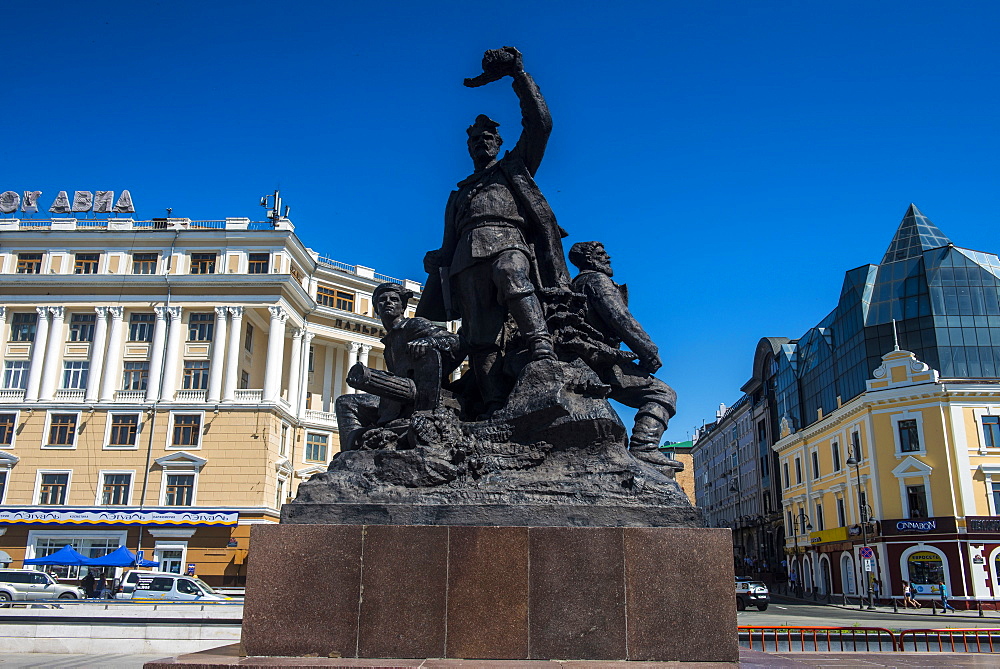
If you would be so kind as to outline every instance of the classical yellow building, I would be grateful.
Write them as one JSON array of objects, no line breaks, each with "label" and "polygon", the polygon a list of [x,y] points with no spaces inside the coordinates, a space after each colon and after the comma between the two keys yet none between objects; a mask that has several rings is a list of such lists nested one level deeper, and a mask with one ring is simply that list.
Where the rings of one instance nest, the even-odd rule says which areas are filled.
[{"label": "classical yellow building", "polygon": [[[265,223],[236,218],[216,221],[103,219],[0,219],[0,340],[4,349],[0,393],[0,562],[19,567],[23,558],[43,556],[66,544],[95,557],[124,544],[172,571],[194,571],[212,585],[242,586],[251,524],[277,522],[280,505],[292,497],[299,482],[324,469],[339,445],[332,400],[350,389],[344,384],[348,370],[357,360],[384,369],[379,338],[384,334],[372,311],[371,290],[382,281],[396,281],[419,293],[421,285],[322,257],[302,244],[288,219],[275,214]],[[75,568],[54,568],[65,577],[76,577]]]},{"label": "classical yellow building", "polygon": [[[795,433],[786,419],[774,449],[778,454],[784,491],[783,502],[786,519],[788,571],[802,588],[827,593],[864,594],[878,582],[882,597],[902,598],[902,581],[911,581],[919,595],[937,596],[939,580],[947,585],[954,605],[960,608],[1000,599],[1000,423],[1000,384],[993,380],[945,379],[910,352],[898,349],[887,353],[867,383],[867,390]],[[868,572],[862,557],[870,550],[873,556]]]}]

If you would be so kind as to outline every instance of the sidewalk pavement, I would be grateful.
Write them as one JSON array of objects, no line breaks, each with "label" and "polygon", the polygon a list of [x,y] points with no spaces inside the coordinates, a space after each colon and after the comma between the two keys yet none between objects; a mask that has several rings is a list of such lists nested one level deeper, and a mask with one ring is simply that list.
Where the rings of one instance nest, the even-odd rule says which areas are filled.
[{"label": "sidewalk pavement", "polygon": [[823,606],[856,612],[863,611],[869,613],[874,613],[896,615],[904,615],[952,618],[966,618],[981,621],[988,619],[995,619],[1000,627],[1000,611],[983,611],[982,617],[977,610],[965,610],[959,609],[954,612],[945,613],[941,611],[939,606],[936,615],[927,603],[922,603],[922,608],[916,609],[899,606],[897,611],[893,611],[891,604],[880,603],[872,610],[865,608],[860,608],[856,605],[835,603],[771,593],[771,602],[779,602],[798,603],[817,606]]}]

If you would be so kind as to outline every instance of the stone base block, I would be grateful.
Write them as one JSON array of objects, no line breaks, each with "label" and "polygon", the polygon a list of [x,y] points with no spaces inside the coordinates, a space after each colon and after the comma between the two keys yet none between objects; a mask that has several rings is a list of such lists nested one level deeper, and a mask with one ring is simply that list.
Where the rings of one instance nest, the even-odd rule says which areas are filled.
[{"label": "stone base block", "polygon": [[242,639],[244,651],[251,656],[339,656],[345,658],[449,658],[531,660],[564,659],[711,662],[738,662],[738,651],[730,530],[722,529],[602,527],[520,527],[294,524],[253,526]]}]

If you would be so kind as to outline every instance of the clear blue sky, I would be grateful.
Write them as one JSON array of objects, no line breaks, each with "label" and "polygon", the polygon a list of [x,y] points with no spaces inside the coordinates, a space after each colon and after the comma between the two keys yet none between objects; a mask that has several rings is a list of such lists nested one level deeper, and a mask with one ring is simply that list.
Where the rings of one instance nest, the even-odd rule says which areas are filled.
[{"label": "clear blue sky", "polygon": [[620,280],[630,284],[633,310],[661,348],[664,378],[679,391],[679,413],[666,437],[681,441],[722,402],[733,403],[751,372],[751,355],[760,336],[798,336],[835,306],[844,270],[880,259],[909,203],[913,202],[958,245],[997,253],[995,202],[999,175],[997,2],[918,2],[396,2],[40,2],[4,6],[4,140],[0,144],[0,190],[41,190],[45,208],[58,190],[130,190],[141,218],[173,214],[198,219],[264,215],[258,198],[280,186],[303,241],[328,256],[421,281],[423,251],[439,246],[443,209],[449,190],[471,170],[463,130],[480,111],[499,119],[509,148],[520,129],[516,99],[506,81],[471,91],[461,80],[477,73],[484,49],[517,45],[551,106],[555,128],[537,179],[572,241],[604,240]]}]

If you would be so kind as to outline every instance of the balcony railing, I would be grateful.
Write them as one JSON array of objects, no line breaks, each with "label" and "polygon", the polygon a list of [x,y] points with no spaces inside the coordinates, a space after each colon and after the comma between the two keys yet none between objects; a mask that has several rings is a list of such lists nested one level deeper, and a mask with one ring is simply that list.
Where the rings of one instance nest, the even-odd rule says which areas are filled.
[{"label": "balcony railing", "polygon": [[0,401],[23,401],[25,394],[25,389],[9,388],[11,389],[0,389]]},{"label": "balcony railing", "polygon": [[58,389],[55,393],[54,398],[58,400],[83,401],[85,398],[86,391],[83,389]]},{"label": "balcony railing", "polygon": [[205,402],[206,400],[207,390],[197,389],[184,389],[176,391],[175,401],[198,402]]},{"label": "balcony railing", "polygon": [[114,398],[116,402],[141,402],[145,400],[146,390],[119,390],[115,392]]},{"label": "balcony railing", "polygon": [[237,403],[258,403],[262,401],[262,397],[263,389],[235,389],[234,401]]},{"label": "balcony railing", "polygon": [[337,421],[336,414],[332,412],[328,412],[308,409],[305,412],[305,419],[336,425]]}]

